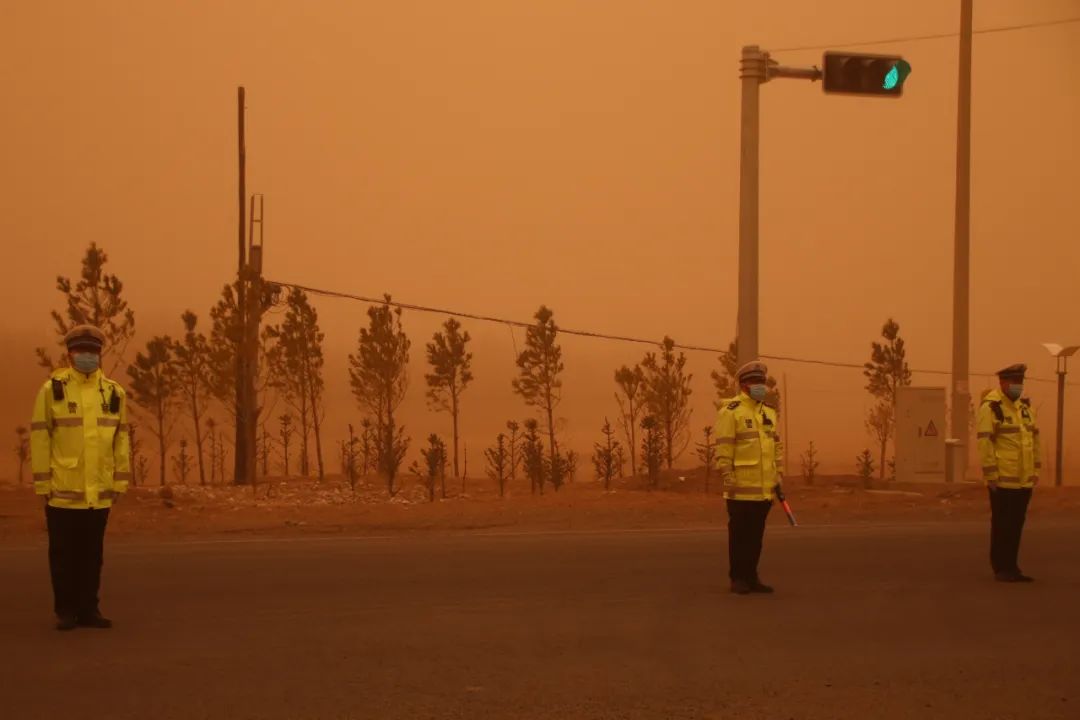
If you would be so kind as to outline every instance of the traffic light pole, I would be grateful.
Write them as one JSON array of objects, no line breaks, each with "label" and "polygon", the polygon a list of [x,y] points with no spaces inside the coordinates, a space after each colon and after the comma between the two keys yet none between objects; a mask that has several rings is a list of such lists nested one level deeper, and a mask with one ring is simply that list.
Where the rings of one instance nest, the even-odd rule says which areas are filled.
[{"label": "traffic light pole", "polygon": [[760,85],[775,77],[802,79],[814,81],[823,77],[819,68],[790,68],[780,66],[757,46],[745,46],[742,51],[740,66],[740,76],[742,83],[741,116],[739,243],[737,324],[736,333],[736,357],[738,366],[758,359],[759,347],[759,172]]}]

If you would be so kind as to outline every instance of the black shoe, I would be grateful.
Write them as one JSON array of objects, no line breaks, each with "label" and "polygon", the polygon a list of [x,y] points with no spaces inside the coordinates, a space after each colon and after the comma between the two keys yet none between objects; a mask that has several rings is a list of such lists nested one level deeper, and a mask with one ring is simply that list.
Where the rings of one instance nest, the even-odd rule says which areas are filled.
[{"label": "black shoe", "polygon": [[1024,582],[1021,578],[1026,577],[1017,572],[995,572],[995,580],[999,582],[1005,582],[1009,583]]},{"label": "black shoe", "polygon": [[1019,571],[1016,576],[1016,582],[1022,582],[1029,583],[1034,582],[1034,578],[1026,575]]},{"label": "black shoe", "polygon": [[80,627],[84,627],[100,629],[108,629],[112,627],[112,621],[104,617],[99,613],[78,618],[78,624]]},{"label": "black shoe", "polygon": [[76,617],[71,615],[62,615],[57,618],[56,630],[61,631],[69,631],[75,629],[78,623]]},{"label": "black shoe", "polygon": [[774,592],[773,587],[767,585],[759,581],[760,580],[756,580],[751,583],[751,592],[757,593],[770,594]]},{"label": "black shoe", "polygon": [[752,584],[742,580],[733,580],[731,583],[731,592],[740,595],[750,594],[753,590]]}]

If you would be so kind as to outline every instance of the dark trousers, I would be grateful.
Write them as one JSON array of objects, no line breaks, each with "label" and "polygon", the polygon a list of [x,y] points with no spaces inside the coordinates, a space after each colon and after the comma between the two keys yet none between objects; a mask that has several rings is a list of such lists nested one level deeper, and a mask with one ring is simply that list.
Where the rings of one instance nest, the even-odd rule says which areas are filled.
[{"label": "dark trousers", "polygon": [[49,562],[54,598],[54,611],[59,616],[93,617],[98,611],[98,595],[103,557],[103,541],[110,509],[65,509],[46,506],[46,516],[49,539]]},{"label": "dark trousers", "polygon": [[1031,489],[1011,489],[1000,488],[989,491],[992,516],[991,521],[991,547],[990,554],[992,567],[995,573],[1005,573],[1018,572],[1018,555],[1026,513],[1032,493]]},{"label": "dark trousers", "polygon": [[729,577],[733,580],[752,582],[759,580],[757,570],[762,548],[766,519],[772,505],[772,501],[736,500],[726,500],[729,517],[728,531]]}]

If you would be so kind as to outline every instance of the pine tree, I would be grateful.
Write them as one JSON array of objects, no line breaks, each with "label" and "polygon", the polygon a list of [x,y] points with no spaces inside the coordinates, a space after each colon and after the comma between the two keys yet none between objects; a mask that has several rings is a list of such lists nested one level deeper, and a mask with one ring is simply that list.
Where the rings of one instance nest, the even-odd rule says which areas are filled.
[{"label": "pine tree", "polygon": [[23,485],[24,471],[26,462],[30,459],[30,450],[28,430],[25,426],[18,426],[15,431],[17,437],[17,441],[14,447],[14,451],[18,462],[18,472],[17,477],[19,486]]},{"label": "pine tree", "polygon": [[210,386],[208,381],[210,366],[210,346],[204,334],[196,331],[197,316],[189,310],[181,316],[185,331],[184,340],[174,342],[171,349],[175,359],[179,390],[193,424],[200,485],[206,485],[206,475],[204,463],[202,422],[210,396]]},{"label": "pine tree", "polygon": [[274,357],[274,376],[279,378],[285,401],[301,419],[301,474],[308,476],[308,427],[314,431],[316,467],[320,481],[325,477],[322,448],[321,425],[325,415],[323,399],[325,384],[323,375],[324,361],[323,345],[326,335],[320,330],[317,312],[311,304],[305,292],[295,288],[288,294],[285,317],[280,326],[268,329],[268,337],[276,342]]},{"label": "pine tree", "polygon": [[[57,311],[51,313],[61,345],[64,337],[72,328],[84,324],[94,325],[103,332],[106,342],[103,350],[102,367],[108,369],[107,374],[111,376],[121,364],[128,345],[134,333],[135,315],[122,296],[123,284],[117,276],[104,272],[109,256],[93,242],[83,257],[80,280],[74,285],[68,277],[57,276],[57,289],[64,295],[66,307],[63,314]],[[41,366],[51,371],[57,366],[46,348],[37,348],[36,353]],[[66,351],[61,353],[60,364],[66,364]]]},{"label": "pine tree", "polygon": [[139,352],[128,370],[130,381],[130,396],[135,405],[154,419],[154,423],[149,426],[151,433],[158,439],[160,464],[160,485],[166,485],[166,461],[170,435],[175,424],[174,411],[179,390],[179,380],[172,350],[173,344],[168,336],[156,336],[148,342],[145,353]]},{"label": "pine tree", "polygon": [[433,371],[426,376],[429,403],[434,409],[449,412],[452,419],[452,440],[454,477],[460,477],[458,459],[460,402],[462,394],[473,378],[471,370],[472,353],[466,351],[470,339],[469,332],[460,332],[461,325],[456,319],[450,318],[444,324],[444,332],[436,332],[431,343],[426,345],[427,359]]},{"label": "pine tree", "polygon": [[817,451],[812,440],[808,448],[801,458],[801,464],[802,474],[804,481],[807,485],[813,485],[816,478],[816,473],[820,464],[817,459]]},{"label": "pine tree", "polygon": [[900,326],[890,317],[883,326],[881,333],[884,342],[872,342],[871,360],[864,364],[864,375],[867,380],[866,390],[877,400],[876,405],[868,412],[866,427],[878,443],[880,452],[880,477],[885,478],[887,443],[894,433],[896,400],[898,388],[910,385],[912,374],[906,360],[906,350],[904,341],[900,336]]},{"label": "pine tree", "polygon": [[619,458],[621,447],[619,441],[614,439],[615,431],[606,417],[602,428],[603,442],[594,444],[593,464],[597,480],[603,480],[605,490],[610,492],[612,480],[618,472]]},{"label": "pine tree", "polygon": [[[636,434],[645,394],[645,377],[640,365],[636,365],[632,368],[624,365],[615,372],[615,379],[617,386],[616,398],[620,411],[619,421],[624,433],[628,446],[632,449],[637,447]],[[630,455],[632,476],[637,476],[637,461],[635,453],[631,451]]]},{"label": "pine tree", "polygon": [[556,343],[558,330],[553,318],[553,311],[542,305],[535,315],[536,322],[528,328],[526,335],[526,347],[518,356],[519,377],[512,381],[513,390],[524,399],[527,406],[538,408],[546,416],[549,444],[548,448],[550,479],[557,492],[563,483],[563,463],[559,454],[555,431],[555,410],[561,400],[562,382],[560,375],[564,369],[561,347]]},{"label": "pine tree", "polygon": [[506,438],[505,434],[501,433],[497,436],[495,446],[484,451],[488,466],[487,471],[488,477],[497,483],[500,498],[505,497],[505,488],[509,473],[510,461]]},{"label": "pine tree", "polygon": [[435,488],[438,481],[443,481],[443,492],[442,496],[445,500],[445,472],[447,461],[447,451],[445,443],[435,434],[430,434],[428,440],[429,446],[420,450],[424,461],[423,467],[414,461],[410,468],[413,473],[422,479],[429,493],[429,502],[433,502],[435,498]]},{"label": "pine tree", "polygon": [[650,490],[659,488],[659,478],[665,455],[665,445],[662,431],[654,417],[647,415],[642,419],[641,424],[644,435],[642,442],[642,463],[647,475]]},{"label": "pine tree", "polygon": [[408,364],[410,343],[402,327],[400,307],[391,311],[391,296],[385,295],[384,304],[368,308],[369,327],[360,330],[357,355],[349,355],[350,380],[354,395],[360,407],[374,417],[376,436],[376,453],[379,469],[386,481],[390,497],[396,493],[394,481],[409,444],[404,427],[396,425],[395,414],[405,396],[408,384]]},{"label": "pine tree", "polygon": [[509,442],[509,449],[510,463],[509,467],[510,481],[512,482],[516,481],[516,472],[521,463],[520,450],[520,435],[519,437],[520,425],[515,421],[511,420],[506,423],[506,428],[510,431]]},{"label": "pine tree", "polygon": [[674,339],[666,336],[660,346],[660,354],[648,353],[642,363],[645,380],[645,403],[662,436],[667,467],[671,468],[675,459],[680,456],[690,442],[689,423],[692,411],[689,405],[692,375],[685,372],[687,359],[684,353],[674,354]]},{"label": "pine tree", "polygon": [[295,432],[291,415],[287,413],[279,416],[279,444],[282,449],[283,461],[282,472],[284,477],[288,477],[290,472],[290,448],[292,436]]},{"label": "pine tree", "polygon": [[543,495],[548,462],[545,458],[543,444],[538,432],[539,428],[538,422],[532,418],[528,418],[524,423],[524,431],[522,441],[522,459],[524,470],[530,481],[531,493]]},{"label": "pine tree", "polygon": [[704,441],[696,445],[697,458],[703,463],[705,479],[705,489],[706,495],[709,491],[711,475],[714,468],[716,444],[713,438],[714,428],[710,425],[706,425],[703,430]]},{"label": "pine tree", "polygon": [[186,439],[181,439],[179,443],[180,452],[177,456],[173,458],[173,465],[174,473],[179,479],[182,485],[187,485],[187,477],[191,469],[191,459],[187,452],[188,443]]},{"label": "pine tree", "polygon": [[871,482],[875,468],[875,464],[870,449],[865,449],[856,459],[858,476],[864,481],[864,486],[868,488],[871,486]]}]

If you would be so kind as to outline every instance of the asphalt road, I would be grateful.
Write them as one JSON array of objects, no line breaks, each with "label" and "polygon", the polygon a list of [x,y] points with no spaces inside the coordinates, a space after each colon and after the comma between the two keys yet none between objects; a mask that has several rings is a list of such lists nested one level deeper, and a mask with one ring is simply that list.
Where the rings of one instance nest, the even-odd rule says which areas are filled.
[{"label": "asphalt road", "polygon": [[0,716],[14,720],[84,718],[376,719],[380,718],[1080,718],[1080,526],[1034,525],[1026,534],[1022,565],[1040,581],[1032,585],[994,584],[987,567],[984,526],[972,523],[871,527],[770,527],[762,576],[778,588],[776,596],[732,596],[726,591],[724,535],[713,532],[655,532],[482,535],[414,538],[264,540],[110,545],[107,551],[102,608],[118,623],[113,630],[53,631],[44,546],[0,548]]}]

